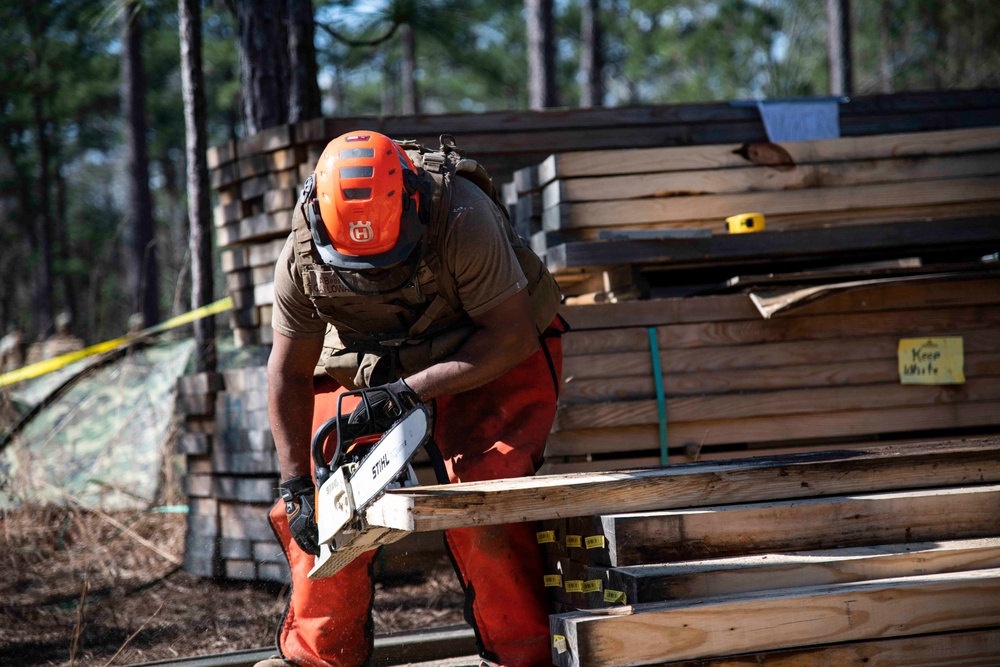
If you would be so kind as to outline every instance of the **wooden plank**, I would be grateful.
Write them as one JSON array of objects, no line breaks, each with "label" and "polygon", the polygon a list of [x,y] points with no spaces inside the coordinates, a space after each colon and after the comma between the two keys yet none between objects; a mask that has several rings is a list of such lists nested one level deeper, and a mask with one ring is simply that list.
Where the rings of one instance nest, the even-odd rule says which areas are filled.
[{"label": "wooden plank", "polygon": [[[914,276],[911,283],[901,278],[894,281],[837,289],[827,286],[823,298],[796,308],[796,315],[868,312],[914,308],[1000,303],[1000,274],[984,277],[972,275],[963,278],[961,274],[951,279],[943,275]],[[577,330],[612,326],[616,328],[681,323],[757,319],[760,314],[746,294],[663,299],[561,308],[560,313]]]},{"label": "wooden plank", "polygon": [[996,667],[996,656],[1000,654],[1000,628],[991,629],[883,639],[822,646],[813,648],[800,648],[690,661],[659,663],[658,667]]},{"label": "wooden plank", "polygon": [[[588,563],[616,567],[792,551],[829,549],[841,546],[859,546],[1000,536],[1000,485],[976,485],[765,502],[624,514],[595,516],[585,537],[603,537],[604,547],[586,550]],[[774,579],[771,588],[786,586]],[[927,480],[924,485],[937,483]]]},{"label": "wooden plank", "polygon": [[[782,165],[780,169],[768,166],[744,166],[725,169],[701,169],[676,172],[676,165],[665,160],[667,171],[655,169],[651,172],[628,175],[556,180],[544,187],[542,208],[547,209],[569,203],[670,197],[821,188],[835,188],[882,183],[915,182],[920,181],[996,175],[1000,170],[1000,151],[929,157],[890,157],[886,154],[873,154],[873,159]],[[990,133],[1000,148],[1000,130],[990,129]]]},{"label": "wooden plank", "polygon": [[841,188],[820,188],[771,192],[689,196],[634,200],[624,207],[620,201],[605,201],[563,205],[543,211],[543,228],[549,230],[588,227],[614,228],[618,226],[716,218],[721,221],[735,212],[760,211],[767,215],[787,213],[846,211],[859,208],[885,208],[965,201],[995,200],[1000,189],[1000,176],[984,176],[930,181],[849,186]]},{"label": "wooden plank", "polygon": [[[733,419],[719,419],[694,422],[668,422],[668,441],[671,448],[683,448],[722,445],[765,443],[770,444],[808,440],[828,441],[832,438],[851,438],[881,435],[896,437],[902,434],[933,430],[943,431],[1000,425],[1000,401],[980,402],[848,412],[820,413]],[[568,430],[553,432],[548,439],[545,456],[572,456],[658,450],[660,445],[658,425],[653,424],[605,429]]]},{"label": "wooden plank", "polygon": [[553,649],[554,663],[563,667],[582,665],[626,666],[831,643],[982,628],[1000,624],[1000,569],[885,579],[877,581],[724,596],[697,602],[660,603],[628,608],[617,614],[575,613],[549,617],[551,633],[566,638],[566,650],[562,654]]},{"label": "wooden plank", "polygon": [[[769,391],[813,387],[843,387],[898,382],[898,359],[894,356],[886,359],[782,367],[769,370],[755,369],[661,375],[664,394],[671,397],[756,391]],[[572,375],[565,375],[560,394],[560,405],[601,403],[611,401],[630,401],[655,398],[656,392],[651,372],[643,376],[601,377],[594,379],[580,379]],[[1000,352],[983,355],[965,354],[965,370],[967,377],[1000,376]],[[644,366],[649,367],[651,363],[647,355]],[[616,365],[613,373],[622,372]]]},{"label": "wooden plank", "polygon": [[539,166],[541,186],[557,179],[636,174],[658,171],[702,170],[745,166],[762,163],[779,163],[806,164],[824,161],[851,160],[889,156],[901,157],[951,154],[1000,148],[1000,135],[995,128],[975,128],[938,132],[920,132],[859,138],[854,137],[817,141],[779,143],[780,151],[768,150],[773,144],[745,148],[739,145],[653,148],[624,151],[581,151],[550,156]]},{"label": "wooden plank", "polygon": [[[661,371],[666,374],[777,367],[896,358],[899,337],[895,335],[860,335],[850,337],[847,345],[844,339],[782,341],[726,346],[710,346],[686,349],[682,355],[659,341]],[[648,375],[651,371],[648,331],[636,328],[622,330],[611,329],[568,332],[563,339],[564,361],[563,377],[581,379],[638,375]],[[955,334],[963,337],[967,354],[989,353],[1000,350],[1000,330],[993,328],[980,329],[948,327],[948,320],[942,320],[942,325]]]},{"label": "wooden plank", "polygon": [[[947,247],[958,248],[995,244],[1000,238],[1000,227],[995,212],[983,217],[922,220],[911,216],[904,221],[886,222],[865,226],[861,220],[858,225],[838,226],[835,221],[825,228],[759,232],[753,234],[713,235],[704,250],[696,257],[679,242],[647,240],[637,241],[587,241],[569,242],[547,247],[546,260],[549,270],[557,274],[571,268],[620,264],[671,265],[681,268],[692,266],[704,267],[739,262],[772,262],[785,258],[804,258],[816,256],[857,258],[878,255],[910,256],[915,253]],[[986,202],[990,208],[996,208],[995,202]]]},{"label": "wooden plank", "polygon": [[[950,331],[958,332],[992,328],[1000,324],[1000,312],[992,305],[951,308],[904,310],[866,313],[805,316],[794,315],[768,320],[759,319],[735,321],[672,324],[655,327],[660,349],[684,349],[714,346],[747,345],[785,341],[826,340],[852,337],[896,335],[910,336],[927,335],[944,335]],[[580,331],[567,338],[565,347],[573,349],[567,354],[581,354],[584,350],[609,352],[648,349],[648,331],[638,326],[621,329]]]},{"label": "wooden plank", "polygon": [[984,438],[973,446],[960,442],[919,446],[874,448],[867,452],[831,452],[680,465],[649,470],[510,479],[492,482],[475,482],[389,491],[367,510],[367,520],[373,525],[418,532],[463,527],[615,512],[656,510],[703,505],[750,502],[912,488],[924,484],[930,475],[940,485],[1000,482],[1000,440]]},{"label": "wooden plank", "polygon": [[[667,424],[712,420],[723,414],[729,420],[764,417],[862,411],[909,407],[949,405],[968,402],[1000,400],[1000,376],[968,378],[964,385],[919,385],[885,384],[862,386],[830,386],[757,392],[736,395],[724,394],[670,398],[665,400]],[[653,399],[562,406],[558,410],[553,431],[614,428],[659,423],[659,403]]]},{"label": "wooden plank", "polygon": [[[601,580],[602,587],[624,592],[630,604],[683,599],[794,587],[823,585],[927,574],[934,574],[1000,567],[1000,537],[985,537],[978,539],[889,544],[809,551],[774,552],[760,555],[742,555],[674,563],[640,565],[612,568],[593,566],[587,569],[586,580]],[[607,606],[601,594],[587,594],[589,603],[595,608]]]}]

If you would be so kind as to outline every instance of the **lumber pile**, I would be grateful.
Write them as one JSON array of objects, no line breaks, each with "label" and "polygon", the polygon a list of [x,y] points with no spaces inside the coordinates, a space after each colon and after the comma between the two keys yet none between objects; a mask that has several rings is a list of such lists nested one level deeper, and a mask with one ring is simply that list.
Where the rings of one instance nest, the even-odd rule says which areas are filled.
[{"label": "lumber pile", "polygon": [[[816,141],[584,152],[551,155],[536,169],[535,191],[527,196],[542,199],[541,230],[536,232],[532,217],[521,222],[532,232],[532,245],[570,293],[581,293],[573,284],[610,266],[630,265],[652,270],[673,270],[836,256],[902,257],[923,252],[973,247],[986,241],[997,242],[1000,231],[1000,127]],[[766,215],[766,231],[750,234],[727,234],[724,218],[748,211]]]},{"label": "lumber pile", "polygon": [[[563,383],[556,423],[547,445],[545,473],[595,470],[720,457],[744,456],[787,447],[822,449],[830,444],[922,437],[923,432],[958,433],[971,429],[1000,431],[1000,273],[876,281],[842,289],[828,285],[825,295],[765,320],[746,293],[565,307],[562,313],[573,328],[564,338]],[[963,345],[964,384],[902,384],[901,379],[901,340],[960,338]]]},{"label": "lumber pile", "polygon": [[[705,498],[657,511],[619,511],[543,522],[538,537],[547,557],[545,582],[556,612],[551,618],[554,663],[563,667],[582,665],[746,665],[753,664],[864,665],[877,654],[881,666],[992,664],[1000,652],[1000,486],[974,478],[958,481],[948,473],[902,482],[890,465],[863,491],[832,495],[803,492],[803,497],[762,499],[774,478],[762,474],[758,489],[745,487],[753,499],[731,494],[721,503],[710,490]],[[814,479],[806,463],[800,481],[806,490]],[[920,458],[921,446],[911,446],[911,461]],[[681,464],[678,476],[699,468]]]},{"label": "lumber pile", "polygon": [[[239,346],[271,343],[270,307],[273,302],[273,264],[290,229],[291,214],[300,186],[330,139],[355,128],[376,130],[396,138],[411,138],[436,147],[441,133],[454,134],[459,146],[486,166],[499,184],[509,180],[516,169],[537,165],[550,155],[589,150],[766,142],[766,135],[757,109],[751,105],[712,103],[638,107],[622,109],[563,109],[424,116],[328,118],[269,128],[255,135],[211,148],[207,154],[211,185],[217,196],[214,211],[215,234],[227,287],[236,304],[230,320]],[[1000,106],[1000,91],[961,91],[942,93],[911,93],[852,98],[840,104],[840,127],[845,137],[900,132],[926,132],[945,127],[978,127],[995,123]],[[508,197],[519,219],[529,220],[521,230],[526,237],[540,225],[543,195],[537,180],[520,183],[523,197],[508,188]]]}]

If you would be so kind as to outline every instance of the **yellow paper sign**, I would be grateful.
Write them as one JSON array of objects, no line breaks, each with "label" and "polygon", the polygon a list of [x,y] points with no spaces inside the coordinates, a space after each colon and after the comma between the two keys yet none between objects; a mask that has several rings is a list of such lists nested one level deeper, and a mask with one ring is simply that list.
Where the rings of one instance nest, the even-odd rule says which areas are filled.
[{"label": "yellow paper sign", "polygon": [[582,593],[584,584],[583,580],[566,580],[564,586],[566,591],[572,593]]},{"label": "yellow paper sign", "polygon": [[597,536],[590,536],[585,539],[585,544],[587,549],[602,548],[605,546],[605,539],[603,535],[599,535]]},{"label": "yellow paper sign", "polygon": [[582,592],[585,593],[589,593],[600,592],[602,589],[602,581],[598,579],[588,580],[583,583]]},{"label": "yellow paper sign", "polygon": [[553,648],[560,654],[564,653],[568,650],[566,637],[562,635],[553,635]]},{"label": "yellow paper sign", "polygon": [[939,337],[935,338],[916,338],[900,339],[898,347],[898,360],[900,381],[903,384],[941,385],[948,384],[961,384],[965,383],[964,368],[964,350],[962,337]]},{"label": "yellow paper sign", "polygon": [[582,537],[579,535],[566,535],[566,546],[569,547],[577,547],[577,548],[582,546]]},{"label": "yellow paper sign", "polygon": [[543,579],[545,587],[562,587],[562,579],[561,575],[555,574],[557,575],[544,575]]},{"label": "yellow paper sign", "polygon": [[539,544],[550,543],[555,543],[556,539],[555,531],[542,531],[536,533],[537,541]]}]

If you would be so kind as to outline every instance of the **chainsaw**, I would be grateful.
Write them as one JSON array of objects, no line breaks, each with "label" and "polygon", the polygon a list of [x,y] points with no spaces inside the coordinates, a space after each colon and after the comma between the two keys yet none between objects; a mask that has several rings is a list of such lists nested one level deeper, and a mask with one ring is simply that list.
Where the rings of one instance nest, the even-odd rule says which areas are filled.
[{"label": "chainsaw", "polygon": [[[421,402],[406,408],[406,402],[391,389],[387,388],[395,420],[380,436],[377,432],[346,434],[342,418],[342,401],[349,396],[360,396],[369,416],[375,414],[367,390],[346,391],[338,398],[337,415],[321,425],[313,436],[311,446],[317,489],[316,502],[319,554],[308,576],[311,580],[331,576],[363,553],[399,538],[398,532],[376,526],[369,526],[365,517],[365,510],[389,489],[418,485],[410,462],[430,437],[430,417],[428,409]],[[336,435],[335,451],[328,462],[324,456],[324,446],[329,438]],[[355,450],[363,451],[363,455],[353,454]],[[370,425],[375,423],[376,419],[369,419]]]}]

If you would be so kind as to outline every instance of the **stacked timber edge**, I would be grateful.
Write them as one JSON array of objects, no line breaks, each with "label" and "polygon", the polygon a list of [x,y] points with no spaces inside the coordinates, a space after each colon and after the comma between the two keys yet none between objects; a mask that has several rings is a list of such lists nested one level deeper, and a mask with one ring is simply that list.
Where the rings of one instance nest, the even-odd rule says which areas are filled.
[{"label": "stacked timber edge", "polygon": [[[505,190],[520,232],[525,238],[542,227],[543,187],[541,163],[552,154],[570,154],[579,151],[676,146],[732,145],[729,150],[768,142],[759,114],[755,107],[722,103],[615,108],[571,109],[396,117],[326,118],[270,128],[253,136],[209,149],[208,158],[212,186],[218,196],[213,219],[229,288],[236,304],[231,318],[238,345],[267,344],[271,341],[270,308],[273,301],[273,264],[291,225],[291,214],[300,186],[330,139],[350,130],[373,129],[395,138],[416,139],[436,148],[441,133],[451,133],[461,148],[488,168],[498,186],[513,178],[515,184]],[[912,93],[853,98],[840,104],[840,134],[849,137],[995,126],[1000,115],[1000,91]],[[535,174],[516,175],[515,170],[524,168]],[[615,281],[623,292],[628,286],[620,278]],[[517,187],[525,196],[524,203],[517,199]]]}]

